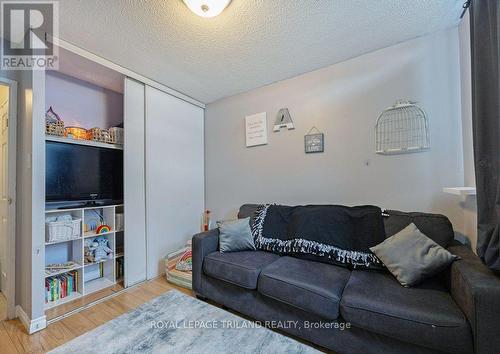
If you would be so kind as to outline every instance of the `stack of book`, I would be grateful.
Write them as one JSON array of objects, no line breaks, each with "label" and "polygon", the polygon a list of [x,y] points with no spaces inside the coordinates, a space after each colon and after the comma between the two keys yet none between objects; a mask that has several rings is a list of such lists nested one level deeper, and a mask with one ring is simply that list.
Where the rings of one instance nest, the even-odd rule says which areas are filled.
[{"label": "stack of book", "polygon": [[45,301],[46,303],[56,301],[64,298],[71,295],[74,292],[78,292],[78,278],[79,276],[77,271],[73,271],[68,273],[48,278],[45,281],[45,286],[46,290]]},{"label": "stack of book", "polygon": [[117,258],[116,261],[116,268],[115,272],[116,274],[116,278],[119,279],[124,276],[124,265],[123,258]]}]

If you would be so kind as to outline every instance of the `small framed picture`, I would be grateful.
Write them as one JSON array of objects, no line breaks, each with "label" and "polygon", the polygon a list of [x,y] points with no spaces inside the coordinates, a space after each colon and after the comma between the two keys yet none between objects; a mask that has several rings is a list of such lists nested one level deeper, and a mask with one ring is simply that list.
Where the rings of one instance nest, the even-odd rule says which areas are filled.
[{"label": "small framed picture", "polygon": [[322,133],[314,133],[316,134],[311,134],[305,135],[305,153],[315,153],[324,152],[324,134]]}]

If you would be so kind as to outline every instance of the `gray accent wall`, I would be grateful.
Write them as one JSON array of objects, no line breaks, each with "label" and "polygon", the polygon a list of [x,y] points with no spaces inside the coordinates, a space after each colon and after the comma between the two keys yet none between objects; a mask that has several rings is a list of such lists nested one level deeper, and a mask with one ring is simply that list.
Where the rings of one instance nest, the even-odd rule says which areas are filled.
[{"label": "gray accent wall", "polygon": [[[388,208],[442,213],[450,217],[457,232],[463,232],[462,212],[455,197],[442,192],[443,187],[464,185],[464,175],[460,94],[460,73],[458,28],[455,27],[367,54],[312,72],[238,95],[225,98],[208,105],[205,112],[206,207],[213,211],[213,220],[234,218],[240,204],[273,202],[289,204],[334,203],[351,205],[362,204],[373,204]],[[399,99],[416,100],[428,114],[431,134],[431,150],[426,152],[392,156],[374,154],[375,139],[374,128],[378,114]],[[245,148],[244,116],[267,111],[269,145]],[[304,135],[314,126],[325,134],[325,153],[304,154]],[[272,128],[276,113],[283,107],[287,107],[295,124],[295,130],[273,133]],[[331,43],[331,50],[335,51],[335,43]]]}]

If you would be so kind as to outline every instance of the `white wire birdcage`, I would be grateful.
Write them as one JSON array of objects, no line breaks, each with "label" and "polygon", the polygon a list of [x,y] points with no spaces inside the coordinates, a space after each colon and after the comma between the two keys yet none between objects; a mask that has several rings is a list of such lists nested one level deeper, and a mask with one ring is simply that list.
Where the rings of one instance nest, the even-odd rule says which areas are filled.
[{"label": "white wire birdcage", "polygon": [[426,150],[430,148],[430,142],[428,122],[425,112],[414,102],[406,101],[399,101],[393,106],[388,108],[381,113],[377,120],[375,129],[376,135],[376,153],[381,154],[397,154],[415,152]]}]

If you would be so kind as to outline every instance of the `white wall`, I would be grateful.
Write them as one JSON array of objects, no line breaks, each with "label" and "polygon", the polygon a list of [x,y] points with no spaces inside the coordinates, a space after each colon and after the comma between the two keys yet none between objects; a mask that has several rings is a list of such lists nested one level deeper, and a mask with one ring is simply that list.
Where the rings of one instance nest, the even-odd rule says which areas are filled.
[{"label": "white wall", "polygon": [[55,71],[48,71],[46,77],[46,101],[45,99],[46,110],[51,106],[65,123],[65,126],[80,126],[88,129],[93,127],[108,128],[123,122],[123,95],[119,93],[71,77]]},{"label": "white wall", "polygon": [[[205,147],[206,161],[206,207],[212,210],[215,219],[235,217],[238,207],[244,203],[276,202],[289,204],[310,203],[372,204],[409,211],[422,211],[443,213],[450,217],[457,231],[463,232],[462,212],[453,197],[442,193],[442,187],[463,185],[464,178],[460,94],[460,76],[458,30],[456,27],[380,50],[322,69],[245,93],[220,100],[208,105],[205,113],[206,125]],[[431,134],[431,150],[427,152],[394,156],[382,156],[374,153],[374,127],[377,116],[398,99],[416,100],[428,114]],[[245,149],[244,128],[244,116],[260,112],[268,112],[269,145]],[[314,125],[325,134],[325,153],[305,155],[303,137]],[[276,114],[281,107],[288,107],[295,124],[296,130],[272,133],[272,127]]]}]

